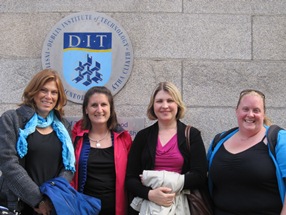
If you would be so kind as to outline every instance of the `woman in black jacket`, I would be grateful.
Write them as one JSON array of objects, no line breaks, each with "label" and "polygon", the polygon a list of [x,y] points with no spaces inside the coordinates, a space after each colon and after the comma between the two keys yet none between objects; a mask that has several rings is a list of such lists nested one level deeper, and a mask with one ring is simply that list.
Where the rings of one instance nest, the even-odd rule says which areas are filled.
[{"label": "woman in black jacket", "polygon": [[[207,173],[207,165],[205,147],[199,130],[191,126],[190,135],[190,148],[187,147],[185,132],[186,125],[179,120],[184,117],[185,111],[185,106],[181,98],[181,95],[175,85],[169,82],[160,82],[151,97],[147,112],[148,119],[157,120],[154,124],[138,132],[135,138],[130,151],[128,159],[126,182],[126,186],[133,197],[139,197],[165,207],[171,206],[176,195],[169,187],[160,187],[153,189],[142,184],[140,176],[144,170],[164,170],[178,173],[184,175],[184,182],[183,189],[194,189],[205,185]],[[132,209],[130,214],[139,214]]]}]

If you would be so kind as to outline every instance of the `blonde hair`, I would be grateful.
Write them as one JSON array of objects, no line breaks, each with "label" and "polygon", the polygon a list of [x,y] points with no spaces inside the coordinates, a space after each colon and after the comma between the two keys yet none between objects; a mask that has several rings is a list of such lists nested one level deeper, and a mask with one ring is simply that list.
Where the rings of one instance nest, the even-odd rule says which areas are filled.
[{"label": "blonde hair", "polygon": [[176,86],[170,82],[160,82],[156,87],[154,91],[151,96],[149,104],[147,110],[147,117],[151,120],[156,120],[157,118],[154,111],[154,101],[156,96],[158,92],[162,90],[170,94],[173,99],[178,106],[178,111],[176,117],[176,119],[180,119],[184,117],[186,109],[185,105],[182,99],[181,94]]},{"label": "blonde hair", "polygon": [[[263,102],[263,107],[265,114],[266,112],[265,97],[265,96],[261,91],[252,89],[247,89],[240,92],[240,93],[238,102],[236,108],[237,109],[240,103],[242,98],[247,95],[252,94],[257,95],[261,97]],[[270,119],[266,116],[266,113],[265,115],[263,123],[268,126],[270,126],[272,123]]]},{"label": "blonde hair", "polygon": [[59,75],[55,70],[49,69],[44,69],[36,74],[30,81],[24,90],[24,91],[22,95],[22,103],[19,105],[27,105],[31,107],[35,110],[37,109],[36,105],[34,101],[34,97],[41,89],[46,83],[51,81],[55,81],[58,91],[58,98],[57,103],[54,109],[58,111],[61,117],[65,114],[64,113],[63,107],[66,105],[67,101],[66,94],[65,94],[63,85]]}]

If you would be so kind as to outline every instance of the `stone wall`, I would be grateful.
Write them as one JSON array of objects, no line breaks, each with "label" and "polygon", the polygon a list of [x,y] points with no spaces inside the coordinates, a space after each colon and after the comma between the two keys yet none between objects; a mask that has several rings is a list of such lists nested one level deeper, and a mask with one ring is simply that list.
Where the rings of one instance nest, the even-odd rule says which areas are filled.
[{"label": "stone wall", "polygon": [[[239,92],[246,88],[253,88],[261,90],[266,96],[267,113],[273,122],[286,128],[286,59],[286,1],[282,0],[215,0],[158,0],[154,1],[146,0],[106,0],[102,1],[90,0],[52,0],[48,1],[38,0],[1,0],[0,5],[0,42],[1,46],[0,63],[0,113],[15,107],[20,101],[23,90],[27,83],[34,74],[42,69],[41,60],[42,47],[46,36],[57,22],[69,14],[82,11],[91,11],[103,13],[113,18],[122,25],[127,32],[133,45],[134,57],[133,71],[127,83],[121,91],[115,95],[115,102],[118,115],[124,117],[142,117],[146,118],[146,127],[154,122],[147,120],[145,113],[153,87],[160,81],[170,80],[179,87],[188,108],[187,114],[183,121],[200,129],[207,148],[213,136],[217,133],[236,125],[235,108]],[[66,116],[81,116],[81,106],[70,101],[66,108]]]}]

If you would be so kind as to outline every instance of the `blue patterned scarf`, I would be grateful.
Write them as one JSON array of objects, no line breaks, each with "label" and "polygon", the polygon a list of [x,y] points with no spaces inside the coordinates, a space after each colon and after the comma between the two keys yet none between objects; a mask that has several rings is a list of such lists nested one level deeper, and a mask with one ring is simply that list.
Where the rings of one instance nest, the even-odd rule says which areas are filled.
[{"label": "blue patterned scarf", "polygon": [[16,146],[17,151],[20,157],[21,158],[22,158],[27,154],[28,148],[28,144],[26,140],[26,139],[31,133],[35,132],[37,126],[38,127],[43,128],[47,127],[51,125],[54,131],[56,132],[57,136],[62,143],[62,153],[63,163],[65,167],[66,170],[71,170],[69,171],[75,172],[75,160],[74,151],[71,139],[69,134],[67,130],[63,124],[62,123],[55,115],[53,111],[51,111],[46,119],[42,117],[35,113],[31,119],[26,124],[24,129],[19,129],[19,137]]}]

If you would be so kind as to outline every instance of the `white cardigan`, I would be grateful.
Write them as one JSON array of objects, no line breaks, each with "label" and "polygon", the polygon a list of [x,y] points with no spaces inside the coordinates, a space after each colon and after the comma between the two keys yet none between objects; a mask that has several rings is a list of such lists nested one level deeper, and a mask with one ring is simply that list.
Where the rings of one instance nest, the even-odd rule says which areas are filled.
[{"label": "white cardigan", "polygon": [[139,197],[135,197],[132,202],[131,205],[132,208],[140,212],[139,215],[182,215],[182,214],[186,215],[190,215],[190,213],[187,199],[185,195],[186,191],[182,190],[184,185],[184,175],[175,172],[171,172],[162,170],[163,171],[144,170],[142,176],[142,184],[153,189],[164,186],[172,189],[176,194],[173,204],[169,207],[160,206],[155,203],[148,200],[143,199]]}]

